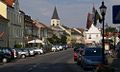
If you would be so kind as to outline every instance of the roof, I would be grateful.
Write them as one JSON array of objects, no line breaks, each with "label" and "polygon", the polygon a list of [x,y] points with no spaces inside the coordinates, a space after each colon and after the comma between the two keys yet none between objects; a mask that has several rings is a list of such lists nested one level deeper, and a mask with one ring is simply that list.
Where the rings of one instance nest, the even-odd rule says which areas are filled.
[{"label": "roof", "polygon": [[8,19],[4,18],[1,14],[0,16],[0,19],[8,21]]},{"label": "roof", "polygon": [[59,20],[60,19],[58,15],[56,7],[54,9],[53,15],[51,19],[58,19]]},{"label": "roof", "polygon": [[12,6],[14,2],[14,0],[0,0],[5,3],[9,6],[12,7]]},{"label": "roof", "polygon": [[99,29],[92,24],[88,31],[85,33],[101,33]]},{"label": "roof", "polygon": [[48,28],[45,24],[37,20],[33,20],[33,21],[36,25],[37,27],[42,28]]}]

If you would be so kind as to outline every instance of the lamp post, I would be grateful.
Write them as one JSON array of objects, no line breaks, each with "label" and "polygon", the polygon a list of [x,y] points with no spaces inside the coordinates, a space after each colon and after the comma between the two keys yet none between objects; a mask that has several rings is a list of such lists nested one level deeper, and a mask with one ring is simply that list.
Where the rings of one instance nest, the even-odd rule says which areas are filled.
[{"label": "lamp post", "polygon": [[104,5],[104,1],[103,1],[101,6],[99,7],[102,17],[102,21],[103,23],[102,27],[103,27],[102,40],[102,48],[103,52],[102,50],[103,54],[103,61],[105,64],[104,58],[105,60],[105,55],[104,54],[105,50],[104,45],[105,47],[104,40],[104,23],[106,11],[107,7]]}]

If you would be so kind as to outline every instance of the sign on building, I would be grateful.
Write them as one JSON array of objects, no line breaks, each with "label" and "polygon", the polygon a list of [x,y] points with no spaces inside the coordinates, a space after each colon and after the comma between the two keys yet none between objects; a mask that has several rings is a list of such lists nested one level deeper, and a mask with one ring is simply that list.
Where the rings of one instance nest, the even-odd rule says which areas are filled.
[{"label": "sign on building", "polygon": [[120,5],[114,5],[112,8],[113,21],[113,24],[120,24]]}]

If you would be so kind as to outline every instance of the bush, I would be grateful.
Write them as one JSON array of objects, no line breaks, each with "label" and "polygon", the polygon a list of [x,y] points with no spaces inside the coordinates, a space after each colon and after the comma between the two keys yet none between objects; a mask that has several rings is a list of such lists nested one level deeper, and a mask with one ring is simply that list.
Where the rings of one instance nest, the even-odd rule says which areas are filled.
[{"label": "bush", "polygon": [[19,44],[17,44],[13,46],[15,47],[13,48],[21,48],[23,46]]}]

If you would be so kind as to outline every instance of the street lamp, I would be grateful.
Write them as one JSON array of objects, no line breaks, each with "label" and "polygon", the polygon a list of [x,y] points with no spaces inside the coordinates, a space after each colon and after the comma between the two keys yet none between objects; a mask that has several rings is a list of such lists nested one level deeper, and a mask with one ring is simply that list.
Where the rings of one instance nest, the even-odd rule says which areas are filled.
[{"label": "street lamp", "polygon": [[106,11],[107,7],[104,5],[104,1],[103,1],[101,6],[99,7],[102,17],[103,26],[101,27],[103,27],[102,40],[102,44],[103,56],[103,61],[105,64],[104,58],[105,60],[105,55],[104,54],[105,50],[104,45],[105,47],[104,40],[104,23]]}]

